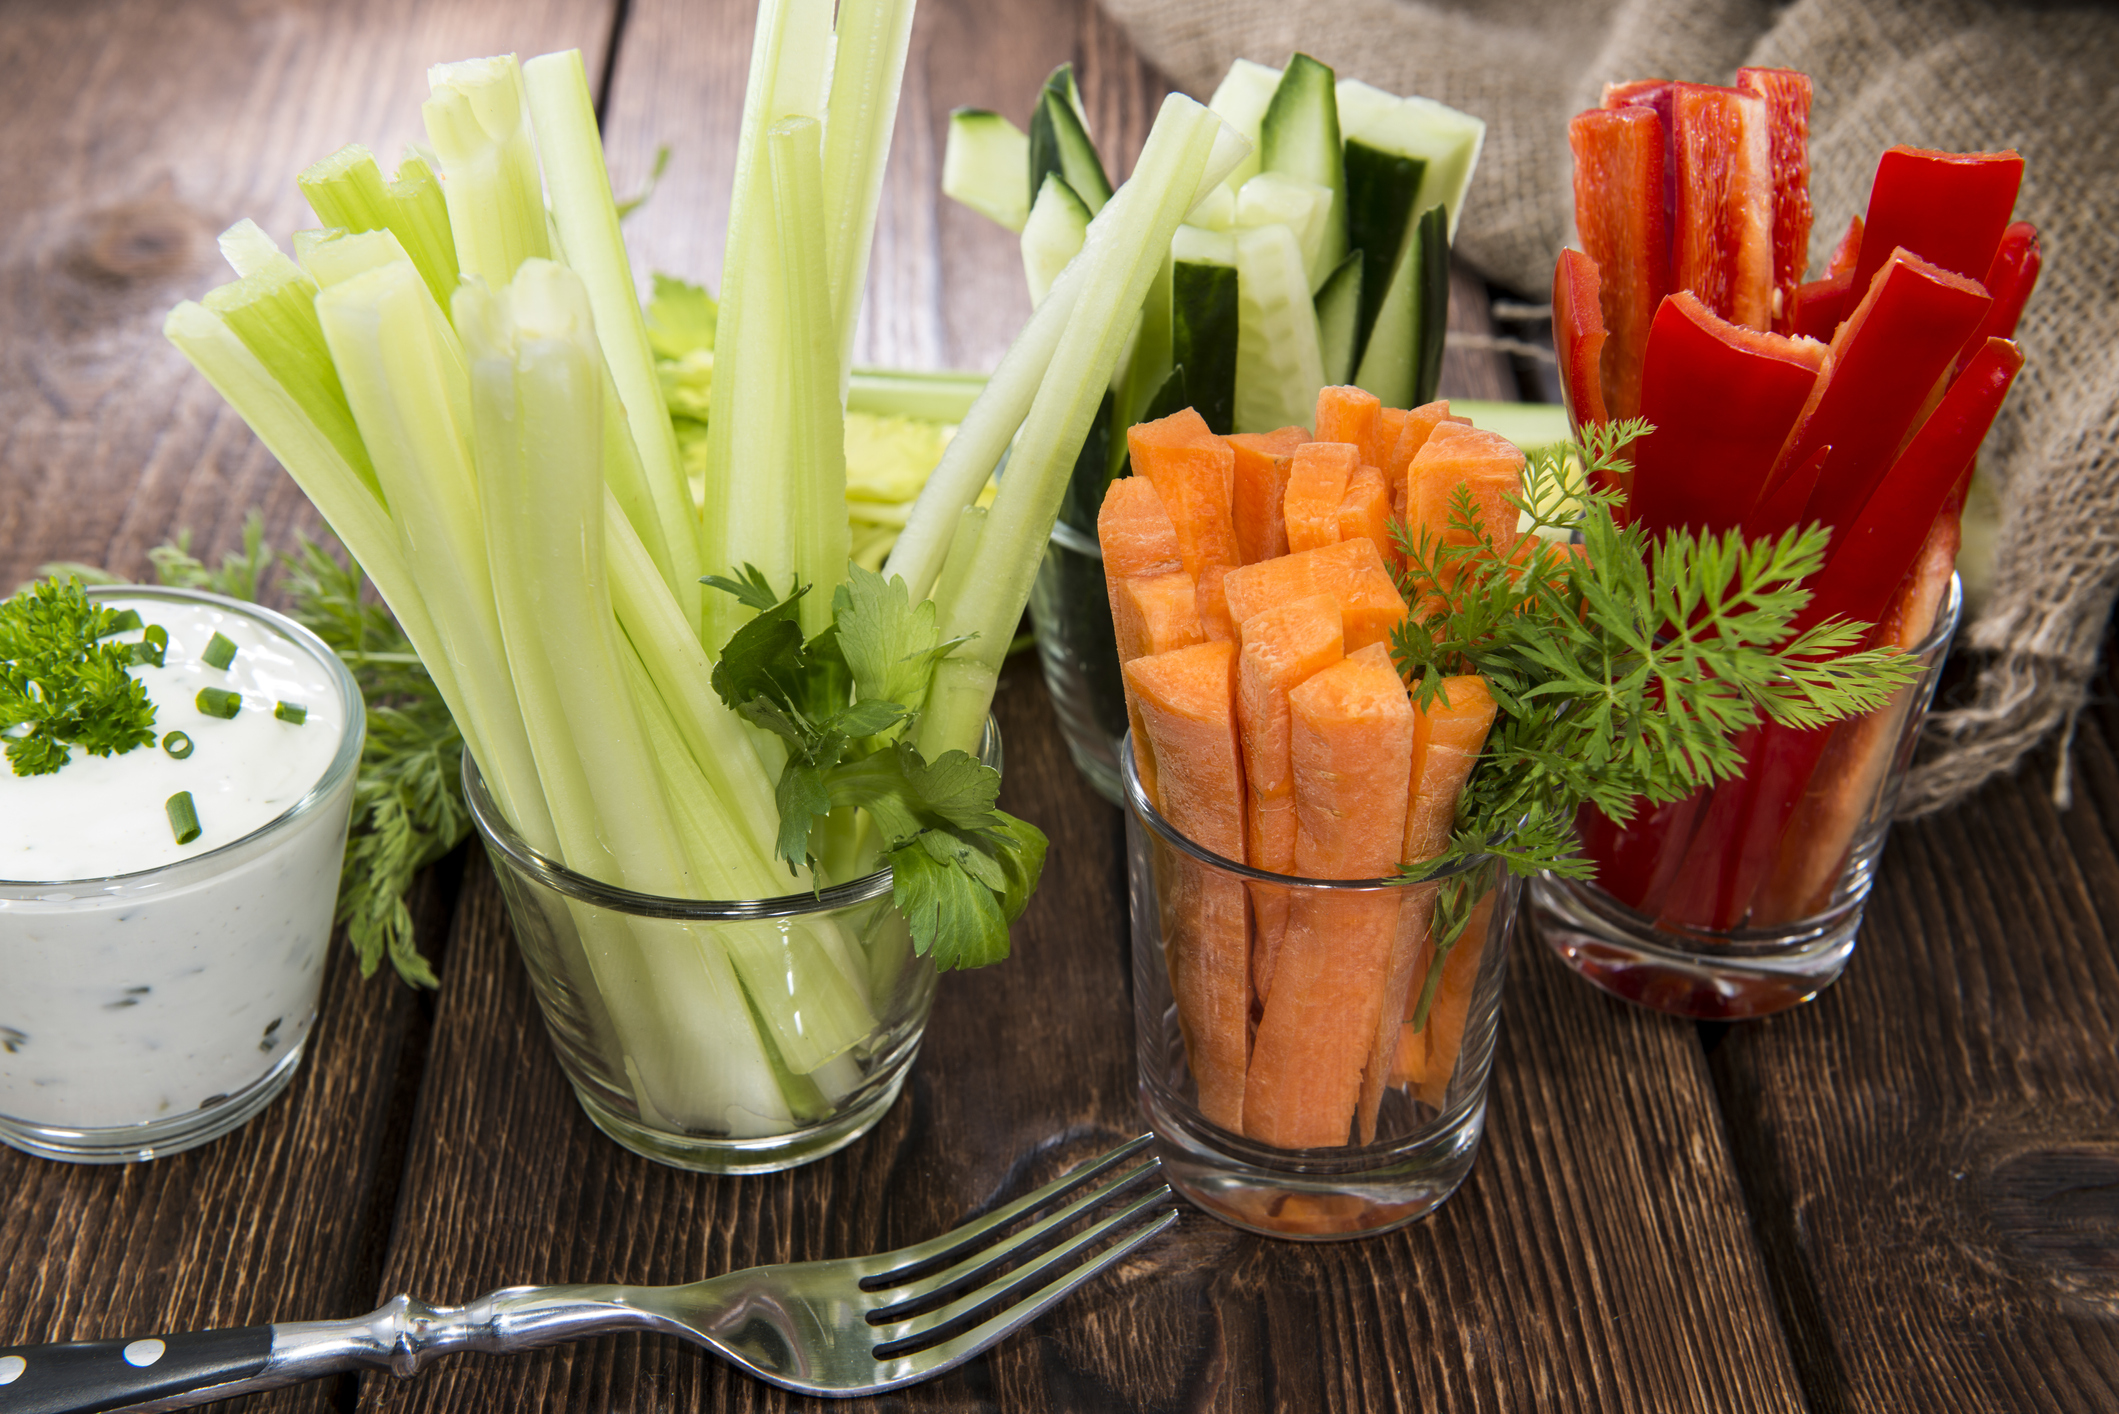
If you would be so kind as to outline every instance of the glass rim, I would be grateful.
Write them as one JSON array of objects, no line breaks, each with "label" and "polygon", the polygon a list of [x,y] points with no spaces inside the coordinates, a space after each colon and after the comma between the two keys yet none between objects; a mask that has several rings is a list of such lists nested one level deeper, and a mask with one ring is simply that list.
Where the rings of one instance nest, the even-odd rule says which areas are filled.
[{"label": "glass rim", "polygon": [[1920,657],[1936,651],[1947,643],[1959,626],[1964,600],[1964,593],[1961,575],[1953,570],[1945,596],[1937,611],[1935,622],[1921,641],[1904,651],[1910,656]]},{"label": "glass rim", "polygon": [[204,852],[127,873],[52,880],[0,879],[0,900],[19,902],[55,902],[27,891],[92,885],[98,894],[119,892],[188,870],[210,875],[233,851],[244,850],[314,814],[352,777],[362,753],[366,723],[364,696],[348,665],[311,630],[289,617],[265,606],[204,590],[173,586],[115,584],[83,586],[89,598],[160,599],[185,603],[203,603],[257,620],[325,665],[339,691],[346,723],[334,755],[316,782],[287,809],[234,840]]},{"label": "glass rim", "polygon": [[[739,900],[686,899],[631,890],[589,877],[536,850],[504,819],[486,786],[469,749],[463,753],[462,778],[467,807],[482,839],[518,869],[554,891],[586,903],[637,916],[684,921],[717,922],[792,917],[830,911],[873,901],[892,892],[895,878],[889,864],[861,877],[817,891]],[[989,714],[981,744],[981,759],[991,759],[999,725]]]},{"label": "glass rim", "polygon": [[1129,806],[1137,817],[1167,843],[1200,862],[1249,881],[1294,889],[1319,889],[1347,892],[1374,892],[1439,881],[1470,873],[1493,863],[1495,856],[1486,853],[1459,860],[1445,868],[1427,873],[1364,879],[1324,879],[1278,874],[1231,860],[1185,836],[1148,800],[1140,782],[1130,728],[1119,740],[1120,773]]}]

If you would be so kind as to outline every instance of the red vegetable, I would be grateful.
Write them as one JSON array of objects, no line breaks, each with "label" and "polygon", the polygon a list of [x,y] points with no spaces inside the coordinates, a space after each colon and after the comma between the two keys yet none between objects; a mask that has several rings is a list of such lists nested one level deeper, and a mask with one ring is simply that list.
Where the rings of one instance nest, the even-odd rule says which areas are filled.
[{"label": "red vegetable", "polygon": [[1855,288],[1864,289],[1897,247],[1904,247],[1932,264],[1975,281],[1987,273],[2008,224],[2022,176],[2022,157],[2013,151],[1993,154],[1947,154],[1898,145],[1885,152],[1879,161],[1869,203],[1855,279]]},{"label": "red vegetable", "polygon": [[1575,161],[1576,208],[1582,242],[1600,281],[1599,302],[1605,339],[1600,360],[1603,403],[1612,418],[1632,417],[1639,411],[1641,365],[1652,319],[1670,284],[1670,239],[1663,203],[1667,138],[1664,125],[1651,107],[1634,106],[1583,112],[1570,123],[1569,138]]},{"label": "red vegetable", "polygon": [[1771,326],[1774,211],[1770,123],[1765,99],[1733,89],[1681,83],[1672,88],[1672,149],[1676,172],[1677,215],[1672,234],[1671,288],[1691,290],[1721,317],[1763,331]]},{"label": "red vegetable", "polygon": [[1957,374],[1961,376],[1990,338],[2012,339],[2024,307],[2036,283],[2042,263],[2036,228],[2027,222],[2015,222],[2007,228],[1983,282],[1994,302],[1979,328],[1958,355]]},{"label": "red vegetable", "polygon": [[1564,403],[1572,426],[1605,422],[1609,416],[1600,381],[1600,361],[1608,336],[1601,311],[1599,268],[1595,260],[1582,252],[1568,249],[1562,251],[1555,269],[1553,293],[1555,334],[1560,346],[1560,378]]},{"label": "red vegetable", "polygon": [[1808,124],[1813,85],[1807,75],[1788,69],[1744,68],[1737,71],[1737,88],[1764,98],[1770,127],[1770,156],[1773,193],[1773,261],[1772,330],[1777,333],[1794,333],[1800,286],[1807,267],[1812,214],[1809,192]]}]

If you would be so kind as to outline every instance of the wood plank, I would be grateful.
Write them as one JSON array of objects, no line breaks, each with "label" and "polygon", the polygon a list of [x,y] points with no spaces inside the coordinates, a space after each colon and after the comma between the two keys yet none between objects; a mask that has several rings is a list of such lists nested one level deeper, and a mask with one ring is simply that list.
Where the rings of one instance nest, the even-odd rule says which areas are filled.
[{"label": "wood plank", "polygon": [[[1372,1243],[1309,1247],[1243,1236],[1200,1215],[982,1360],[934,1383],[833,1409],[1552,1409],[1793,1410],[1801,1407],[1691,1029],[1605,1002],[1541,957],[1523,955],[1507,1010],[1487,1150],[1465,1190],[1434,1220]],[[846,1255],[918,1240],[966,1219],[1139,1129],[1128,1019],[1123,827],[1067,762],[1033,658],[1011,661],[996,706],[1007,742],[1003,802],[1052,836],[1046,881],[1015,931],[1015,956],[1002,967],[944,978],[928,1039],[905,1096],[864,1143],[792,1174],[732,1180],[685,1174],[633,1158],[596,1134],[573,1102],[545,1041],[489,874],[474,863],[452,946],[397,1242],[382,1287],[456,1303],[503,1284],[568,1280],[683,1281],[753,1263]],[[1026,310],[1013,237],[937,199],[932,177],[948,108],[969,102],[1025,118],[1029,94],[1056,61],[1076,57],[1093,123],[1107,150],[1134,152],[1164,87],[1092,4],[923,5],[878,250],[867,354],[895,362],[991,365]],[[740,0],[684,8],[635,0],[619,52],[607,133],[617,187],[630,190],[668,133],[708,133],[627,229],[640,265],[715,279],[748,18]],[[500,1361],[464,1357],[407,1382],[364,1376],[363,1408],[438,1410],[535,1407],[824,1408],[739,1377],[714,1358],[668,1337],[622,1337]],[[1452,359],[1445,390],[1458,396],[1504,396],[1505,361]]]},{"label": "wood plank", "polygon": [[[50,558],[77,559],[144,576],[147,549],[189,526],[209,559],[238,544],[245,512],[259,506],[275,542],[320,525],[300,493],[159,333],[167,307],[226,278],[213,237],[246,213],[281,237],[310,219],[292,183],[299,167],[354,137],[390,152],[415,133],[427,62],[510,47],[551,48],[578,36],[600,60],[610,5],[391,1],[323,6],[263,0],[241,6],[181,7],[91,0],[67,6],[10,5],[0,26],[0,153],[9,219],[0,226],[0,586],[12,586]],[[366,1310],[382,1265],[431,1011],[394,980],[360,981],[343,945],[334,948],[311,1050],[288,1092],[237,1135],[153,1164],[95,1168],[56,1164],[0,1149],[0,1251],[0,1345],[331,1316]],[[419,905],[424,946],[437,954],[454,881],[444,875],[424,881]],[[253,1408],[332,1408],[339,1391],[330,1382],[260,1397]]]},{"label": "wood plank", "polygon": [[2049,798],[2055,763],[2050,747],[1955,810],[1895,828],[1848,974],[1814,1003],[1783,1017],[1729,1031],[1711,1062],[1805,1389],[1817,1410],[2093,1411],[2119,1407],[2119,1015],[2119,952],[2111,920],[2119,919],[2119,680],[2107,672],[2074,742],[2074,809],[2061,814]]}]

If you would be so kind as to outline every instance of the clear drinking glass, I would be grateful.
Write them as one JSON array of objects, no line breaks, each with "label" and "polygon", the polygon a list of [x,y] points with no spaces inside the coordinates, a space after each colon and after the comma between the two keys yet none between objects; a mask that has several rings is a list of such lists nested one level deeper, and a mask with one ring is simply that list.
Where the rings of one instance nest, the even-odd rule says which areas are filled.
[{"label": "clear drinking glass", "polygon": [[[1622,865],[1613,872],[1616,846],[1600,853],[1594,834],[1586,830],[1601,877],[1647,878],[1641,898],[1623,899],[1602,884],[1542,877],[1529,887],[1531,925],[1558,957],[1580,976],[1613,995],[1665,1013],[1700,1019],[1735,1020],[1769,1015],[1807,1002],[1840,976],[1849,962],[1902,785],[1961,610],[1961,586],[1953,580],[1930,633],[1909,651],[1923,663],[1923,675],[1876,712],[1835,725],[1807,789],[1773,849],[1772,861],[1739,927],[1719,928],[1685,917],[1670,878],[1697,863],[1684,853],[1685,805],[1642,814],[1633,825],[1635,842],[1664,830],[1660,847],[1636,856],[1652,865],[1629,876]],[[1609,840],[1624,841],[1627,832],[1608,831]]]},{"label": "clear drinking glass", "polygon": [[1119,740],[1127,730],[1127,715],[1101,551],[1094,536],[1079,531],[1062,519],[1056,522],[1029,599],[1042,669],[1071,758],[1093,789],[1116,805],[1124,803],[1119,767]]},{"label": "clear drinking glass", "polygon": [[[196,1147],[240,1127],[275,1098],[295,1074],[316,1016],[365,721],[360,688],[334,653],[302,625],[264,608],[196,590],[112,585],[88,590],[92,599],[179,604],[262,648],[308,660],[337,689],[335,711],[311,710],[304,731],[335,719],[343,728],[320,778],[285,812],[229,844],[158,867],[107,877],[44,882],[0,881],[0,1142],[48,1158],[96,1164],[148,1160]],[[210,769],[210,744],[203,742],[187,763]],[[212,800],[204,783],[197,788],[203,811]]]},{"label": "clear drinking glass", "polygon": [[[467,799],[503,893],[520,949],[563,1071],[592,1122],[620,1145],[657,1161],[697,1171],[742,1174],[778,1171],[820,1159],[855,1141],[876,1124],[898,1096],[924,1033],[937,979],[931,962],[914,954],[909,928],[893,903],[889,868],[820,892],[751,900],[693,900],[636,893],[588,878],[536,852],[505,822],[467,753],[463,767]],[[806,1070],[796,1060],[804,987],[819,977],[854,988],[875,1023],[856,1045]],[[682,975],[695,996],[702,985],[721,1001],[712,1014],[639,1018],[641,1003],[680,995],[673,982]],[[754,1000],[761,988],[776,988],[796,1004],[771,1023]],[[1001,766],[998,729],[989,719],[981,754],[986,765]],[[731,1047],[722,1017],[748,1012],[751,1029]],[[767,1074],[754,1063],[761,1043]]]},{"label": "clear drinking glass", "polygon": [[[1158,1138],[1167,1180],[1200,1208],[1235,1226],[1270,1236],[1317,1241],[1365,1236],[1399,1227],[1430,1212],[1456,1190],[1472,1166],[1483,1129],[1487,1086],[1521,881],[1486,859],[1468,861],[1450,872],[1472,877],[1479,900],[1471,920],[1439,969],[1420,1028],[1401,1018],[1388,1067],[1362,1065],[1363,1094],[1354,1100],[1338,1139],[1311,1147],[1279,1147],[1207,1117],[1189,1046],[1219,1043],[1186,1033],[1197,1005],[1179,1006],[1178,991],[1197,996],[1203,969],[1189,963],[1212,919],[1244,919],[1254,978],[1260,937],[1275,920],[1307,920],[1307,926],[1354,939],[1391,934],[1393,955],[1410,958],[1409,1013],[1427,991],[1432,955],[1424,938],[1439,882],[1310,880],[1266,873],[1218,856],[1177,832],[1143,792],[1128,740],[1120,755],[1126,802],[1138,1086],[1143,1109]],[[1322,1120],[1309,1128],[1338,1129],[1349,1090],[1342,1065],[1340,1082],[1311,1112]],[[1251,1082],[1271,989],[1265,1008],[1249,1004],[1241,1074]],[[1351,1027],[1349,1045],[1373,1058],[1381,1011]],[[1391,989],[1352,983],[1346,1016]],[[1226,1109],[1226,1091],[1208,1107]]]}]

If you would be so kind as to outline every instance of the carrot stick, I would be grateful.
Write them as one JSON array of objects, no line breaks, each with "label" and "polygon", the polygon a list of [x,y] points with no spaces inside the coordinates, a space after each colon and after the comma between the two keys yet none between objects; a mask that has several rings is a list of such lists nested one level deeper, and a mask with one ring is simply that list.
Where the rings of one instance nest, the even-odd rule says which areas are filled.
[{"label": "carrot stick", "polygon": [[[1243,645],[1238,662],[1237,708],[1246,775],[1247,799],[1247,864],[1277,874],[1294,874],[1296,823],[1290,745],[1289,691],[1344,657],[1342,619],[1336,602],[1327,595],[1312,595],[1261,612],[1245,620],[1240,628]],[[1255,923],[1252,970],[1254,988],[1261,1001],[1269,995],[1275,956],[1288,912],[1287,890],[1255,883],[1251,889]]]},{"label": "carrot stick", "polygon": [[1284,516],[1284,496],[1290,472],[1290,459],[1295,450],[1310,438],[1304,428],[1290,426],[1273,432],[1231,435],[1225,438],[1234,455],[1234,489],[1232,515],[1240,564],[1249,564],[1288,553]]},{"label": "carrot stick", "polygon": [[[1398,1058],[1405,1072],[1403,1083],[1413,1083],[1417,1097],[1439,1111],[1445,1106],[1448,1090],[1462,1046],[1471,998],[1487,939],[1495,895],[1491,889],[1475,905],[1464,930],[1444,961],[1442,977],[1424,1029],[1415,1033],[1408,1024],[1403,1028]],[[1406,1064],[1407,1042],[1415,1042],[1418,1053],[1417,1070]]]},{"label": "carrot stick", "polygon": [[1391,631],[1406,616],[1407,608],[1373,543],[1363,537],[1242,567],[1229,573],[1224,583],[1229,614],[1239,623],[1262,611],[1297,598],[1327,593],[1339,604],[1348,652],[1388,640]]},{"label": "carrot stick", "polygon": [[1222,575],[1239,563],[1232,511],[1234,492],[1234,453],[1226,442],[1214,434],[1196,411],[1188,408],[1155,422],[1136,424],[1127,432],[1130,466],[1153,484],[1172,518],[1183,568],[1197,580],[1200,618],[1210,639],[1233,640],[1235,635],[1222,591]]},{"label": "carrot stick", "polygon": [[1388,563],[1396,558],[1388,487],[1382,472],[1373,466],[1364,465],[1357,468],[1349,479],[1338,512],[1338,539],[1343,540],[1366,537],[1376,544],[1381,557]]},{"label": "carrot stick", "polygon": [[[1234,1131],[1242,1130],[1250,1011],[1249,964],[1245,894],[1238,880],[1175,851],[1162,852],[1162,914],[1167,962],[1181,1030],[1203,1114],[1211,1122]],[[1228,859],[1244,860],[1243,783],[1232,688],[1236,649],[1232,642],[1212,641],[1134,660],[1122,669],[1154,749],[1162,791],[1162,813],[1181,834]]]},{"label": "carrot stick", "polygon": [[[1244,1133],[1285,1149],[1333,1146],[1347,1143],[1383,999],[1384,976],[1397,927],[1401,893],[1394,889],[1370,893],[1307,890],[1294,897],[1275,965],[1275,983],[1259,1023],[1244,1098]],[[1378,643],[1351,655],[1290,691],[1291,752],[1297,815],[1296,872],[1310,878],[1364,879],[1382,876],[1396,863],[1404,829],[1403,786],[1410,765],[1413,727],[1412,707],[1386,648]]]},{"label": "carrot stick", "polygon": [[1359,464],[1381,467],[1391,448],[1382,441],[1382,404],[1376,395],[1354,386],[1327,386],[1319,391],[1316,411],[1317,441],[1350,443],[1359,448]]},{"label": "carrot stick", "polygon": [[1444,421],[1436,426],[1408,467],[1405,523],[1411,544],[1419,545],[1423,533],[1436,545],[1468,545],[1476,543],[1470,534],[1452,527],[1454,496],[1460,484],[1470,493],[1478,522],[1499,546],[1514,547],[1519,513],[1507,498],[1520,495],[1523,452],[1499,435]]},{"label": "carrot stick", "polygon": [[[1144,478],[1128,477],[1111,481],[1099,510],[1098,537],[1121,665],[1138,656],[1201,641],[1204,635],[1197,618],[1196,587],[1184,572],[1175,527],[1154,484]],[[1129,688],[1125,689],[1136,765],[1149,800],[1159,802],[1159,784],[1151,747]],[[1130,596],[1123,587],[1132,581],[1161,580],[1172,574],[1183,575],[1187,587],[1196,595],[1189,621],[1166,605],[1173,584],[1166,582],[1154,589],[1142,588]]]},{"label": "carrot stick", "polygon": [[1393,513],[1401,520],[1405,518],[1407,474],[1409,466],[1436,427],[1449,418],[1449,405],[1446,399],[1405,411],[1403,425],[1385,463],[1378,463],[1391,486]]},{"label": "carrot stick", "polygon": [[1292,456],[1284,503],[1287,542],[1290,552],[1302,552],[1337,543],[1342,538],[1339,528],[1339,511],[1349,480],[1359,463],[1359,448],[1352,443],[1313,441],[1299,446]]},{"label": "carrot stick", "polygon": [[[1399,858],[1409,864],[1438,857],[1449,845],[1457,804],[1497,712],[1497,705],[1478,674],[1445,678],[1442,694],[1427,712],[1414,708],[1414,737],[1408,765],[1407,808]],[[1359,1114],[1364,1142],[1372,1142],[1382,1097],[1400,1047],[1400,1031],[1427,970],[1422,964],[1432,955],[1428,934],[1440,887],[1411,885],[1388,966],[1380,1011],[1364,1077]]]}]

